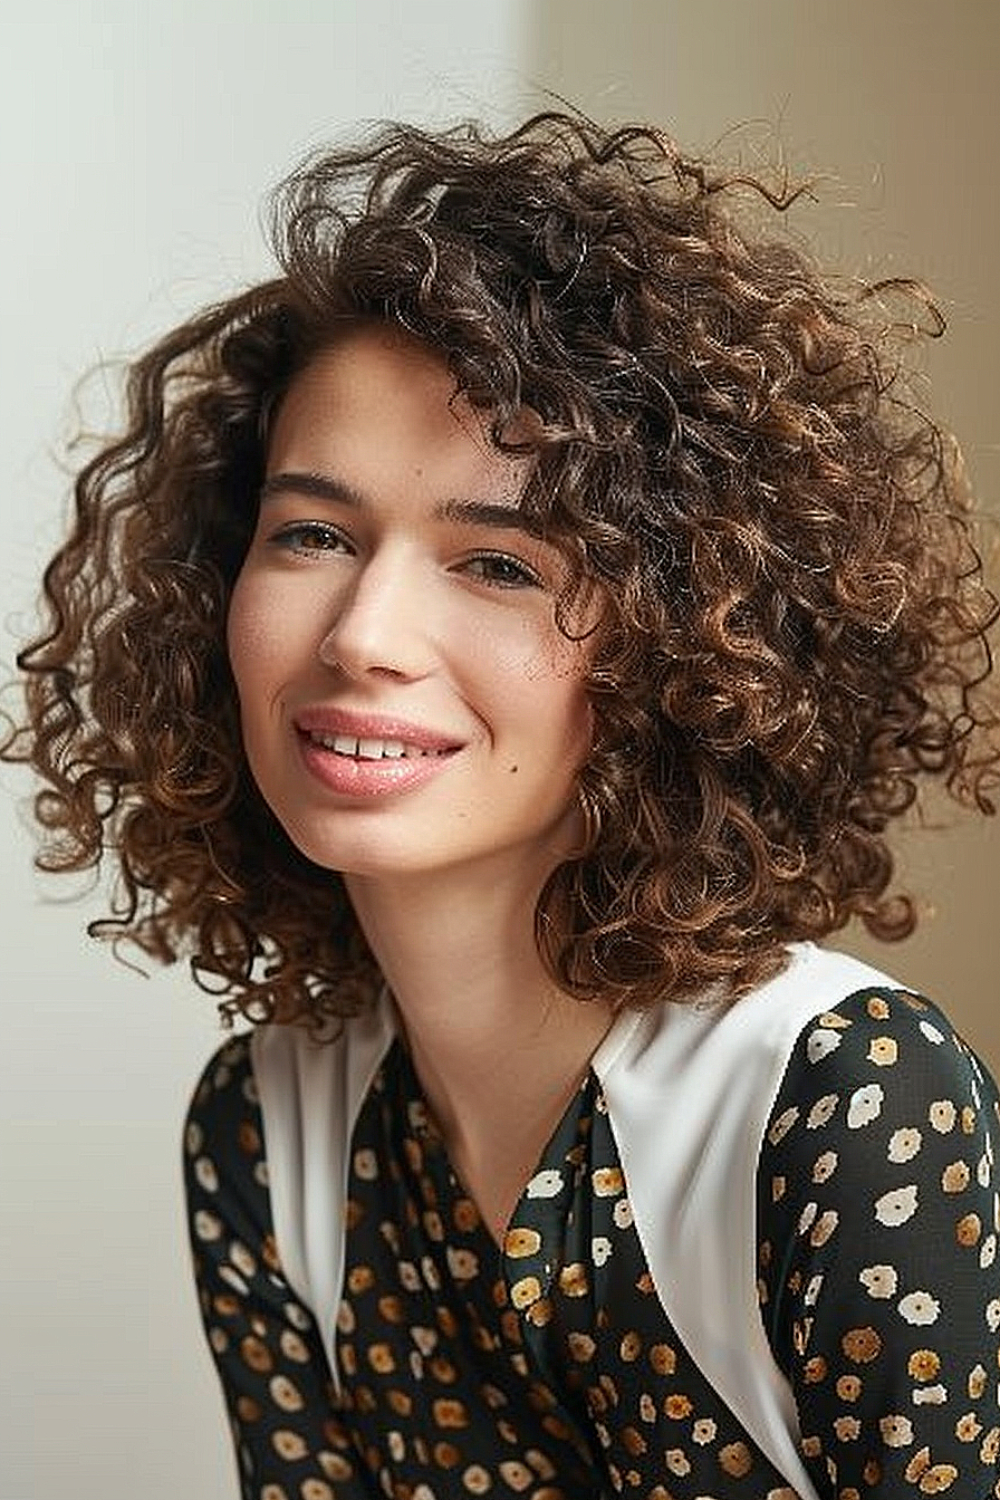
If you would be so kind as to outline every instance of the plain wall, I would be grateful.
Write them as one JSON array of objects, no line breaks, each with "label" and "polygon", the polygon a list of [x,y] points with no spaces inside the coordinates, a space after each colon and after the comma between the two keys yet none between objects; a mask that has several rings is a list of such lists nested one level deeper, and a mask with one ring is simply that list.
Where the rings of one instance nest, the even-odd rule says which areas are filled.
[{"label": "plain wall", "polygon": [[[0,670],[9,672],[16,644],[29,630],[39,568],[60,534],[65,513],[64,442],[74,426],[74,384],[99,361],[132,351],[197,306],[270,269],[256,215],[265,189],[313,143],[371,117],[514,119],[562,94],[600,118],[654,117],[699,150],[743,120],[766,155],[781,141],[793,167],[835,173],[825,204],[795,221],[850,267],[927,274],[943,296],[953,329],[927,360],[936,406],[960,429],[979,489],[995,504],[1000,488],[996,383],[991,363],[1000,332],[996,299],[998,8],[982,3],[771,0],[610,5],[589,0],[437,0],[405,5],[379,0],[290,0],[278,15],[236,0],[175,0],[159,6],[115,0],[41,0],[4,15],[0,36],[0,165],[6,200],[0,281],[0,471],[5,489]],[[0,1297],[5,1370],[0,1398],[0,1500],[220,1500],[237,1489],[220,1397],[201,1335],[190,1278],[178,1169],[178,1125],[199,1067],[219,1037],[212,1004],[179,969],[141,978],[81,935],[84,922],[104,908],[95,894],[70,902],[65,882],[34,878],[23,810],[28,780],[7,767],[0,771],[4,1045],[0,1054],[3,1180]],[[943,1000],[995,1065],[1000,1057],[995,1007],[997,828],[908,842],[907,866],[937,915],[920,938],[879,958]],[[85,411],[101,414],[102,382],[88,382]]]}]

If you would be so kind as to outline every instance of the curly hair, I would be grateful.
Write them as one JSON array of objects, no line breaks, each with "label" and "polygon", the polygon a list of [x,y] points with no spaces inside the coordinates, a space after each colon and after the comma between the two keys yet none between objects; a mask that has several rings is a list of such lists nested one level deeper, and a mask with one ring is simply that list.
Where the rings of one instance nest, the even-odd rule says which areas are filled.
[{"label": "curly hair", "polygon": [[903,937],[916,922],[912,901],[890,889],[894,865],[886,834],[928,776],[984,812],[1000,755],[988,636],[998,613],[973,542],[966,485],[952,441],[910,402],[900,371],[907,344],[943,325],[917,283],[856,284],[826,276],[770,222],[797,194],[687,158],[650,126],[610,129],[550,112],[501,137],[472,124],[437,133],[388,124],[359,146],[316,155],[273,198],[273,238],[282,274],[184,323],[130,368],[126,428],[79,472],[73,530],[45,573],[48,626],[20,655],[28,710],[2,754],[32,762],[46,784],[36,797],[44,869],[86,869],[110,851],[118,875],[109,915],[90,931],[130,939],[163,961],[188,953],[199,984],[221,996],[223,1013],[321,1025],[366,1005],[377,976],[339,875],[311,864],[291,843],[257,791],[244,756],[224,636],[228,599],[253,529],[271,419],[291,381],[348,323],[393,321],[444,355],[460,392],[489,415],[496,443],[524,406],[541,419],[536,464],[522,504],[571,562],[572,580],[599,580],[607,603],[588,683],[597,729],[579,782],[586,846],[552,873],[537,903],[535,940],[552,975],[571,994],[638,1006],[720,985],[734,996],[780,969],[788,941],[825,936],[857,914],[878,937]]}]

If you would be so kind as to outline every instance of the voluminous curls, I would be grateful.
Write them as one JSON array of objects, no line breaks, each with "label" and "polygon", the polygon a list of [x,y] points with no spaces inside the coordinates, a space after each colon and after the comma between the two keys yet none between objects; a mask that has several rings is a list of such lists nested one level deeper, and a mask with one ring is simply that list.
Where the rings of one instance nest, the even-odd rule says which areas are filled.
[{"label": "voluminous curls", "polygon": [[110,851],[120,874],[112,914],[92,930],[131,938],[158,959],[190,952],[198,982],[224,996],[223,1010],[314,1025],[363,1006],[377,978],[339,878],[299,855],[266,808],[245,764],[224,640],[228,597],[253,528],[270,418],[293,376],[349,322],[390,319],[442,351],[467,398],[491,414],[497,442],[524,405],[541,417],[538,460],[523,504],[571,560],[573,579],[597,579],[607,599],[589,683],[598,729],[580,783],[587,847],[553,874],[537,905],[536,936],[549,969],[570,992],[640,1005],[721,985],[735,995],[778,969],[788,940],[823,937],[857,914],[877,936],[902,937],[915,924],[912,902],[890,891],[893,864],[885,834],[928,776],[985,812],[999,756],[987,634],[997,617],[971,537],[965,484],[951,441],[911,404],[899,370],[906,343],[941,326],[929,298],[913,283],[847,284],[821,275],[804,254],[760,224],[795,195],[685,158],[653,128],[604,129],[549,113],[500,138],[471,126],[436,134],[389,125],[360,147],[317,155],[278,190],[272,227],[282,275],[186,322],[130,369],[126,429],[78,474],[74,529],[45,574],[48,627],[21,655],[29,711],[3,753],[32,762],[46,784],[36,800],[45,869],[85,869]]}]

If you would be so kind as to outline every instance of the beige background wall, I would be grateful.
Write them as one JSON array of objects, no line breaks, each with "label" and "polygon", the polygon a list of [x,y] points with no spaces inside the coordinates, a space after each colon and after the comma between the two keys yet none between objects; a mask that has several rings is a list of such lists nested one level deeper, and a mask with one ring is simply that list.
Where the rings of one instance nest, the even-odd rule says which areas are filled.
[{"label": "beige background wall", "polygon": [[[588,0],[326,0],[288,0],[279,8],[231,0],[36,1],[4,6],[0,53],[0,176],[6,196],[0,266],[0,470],[4,496],[0,578],[0,675],[28,627],[38,571],[61,529],[66,485],[58,464],[72,419],[73,382],[99,360],[134,348],[202,302],[268,269],[255,216],[264,189],[312,143],[361,119],[392,114],[427,120],[477,114],[504,121],[545,105],[550,89],[606,120],[648,114],[699,149],[742,120],[765,152],[780,141],[793,167],[838,173],[821,208],[798,220],[849,267],[927,274],[948,304],[953,333],[928,361],[937,406],[960,428],[979,487],[995,506],[1000,495],[1000,442],[996,392],[998,188],[995,112],[1000,10],[991,0],[666,0],[614,5]],[[197,1070],[218,1036],[211,1004],[177,971],[141,979],[80,935],[99,900],[68,901],[60,884],[32,879],[30,842],[17,808],[27,783],[9,768],[0,772],[0,940],[4,954],[0,1064],[0,1257],[0,1500],[216,1500],[237,1493],[220,1400],[198,1329],[183,1232],[177,1162],[178,1123]],[[942,997],[995,1065],[1000,1065],[996,999],[998,830],[908,842],[912,878],[939,912],[922,937],[883,960]],[[86,410],[101,408],[99,381]]]},{"label": "beige background wall", "polygon": [[[528,52],[534,77],[599,120],[654,119],[665,125],[687,149],[784,157],[793,173],[821,176],[818,203],[805,203],[793,216],[794,225],[845,270],[870,275],[918,275],[931,283],[949,319],[949,335],[926,354],[927,402],[958,431],[981,501],[1000,521],[1000,6],[988,0],[739,0],[680,3],[640,0],[618,8],[596,0],[549,0],[532,8]],[[850,932],[843,943],[941,1001],[997,1069],[1000,1062],[1000,819],[976,823],[946,809],[932,815],[948,832],[906,832],[899,841],[903,873],[926,913],[919,932],[903,945],[887,947]]]}]

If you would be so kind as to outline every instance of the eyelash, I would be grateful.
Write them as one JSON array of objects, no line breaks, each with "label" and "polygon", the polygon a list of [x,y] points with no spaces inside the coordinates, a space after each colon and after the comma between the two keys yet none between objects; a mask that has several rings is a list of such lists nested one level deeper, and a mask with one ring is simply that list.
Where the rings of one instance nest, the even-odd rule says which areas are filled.
[{"label": "eyelash", "polygon": [[[501,552],[481,551],[465,559],[461,565],[462,569],[485,585],[508,590],[541,586],[541,580],[536,573],[517,557]],[[336,528],[316,520],[291,524],[283,528],[270,539],[272,544],[282,550],[310,554],[320,554],[333,551],[349,551],[353,548],[348,538]]]}]

